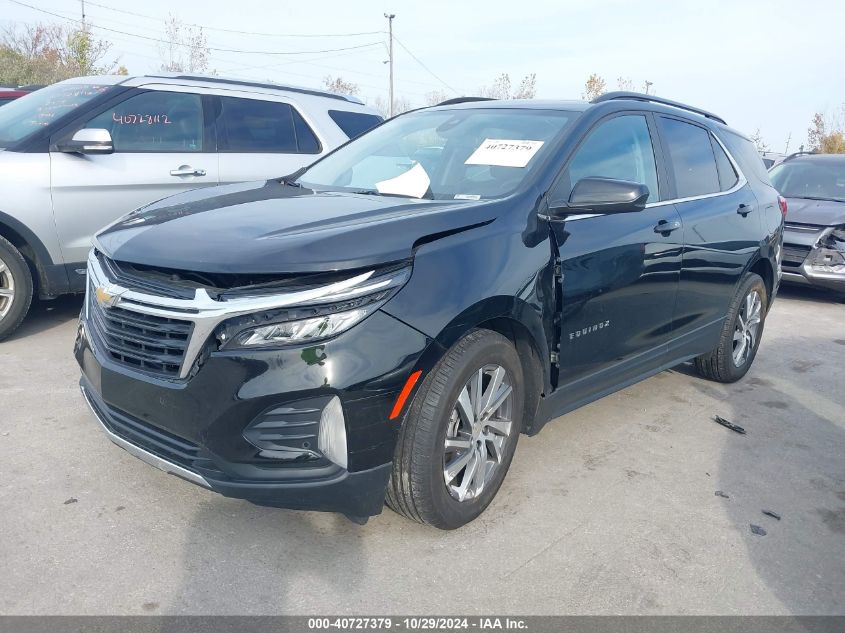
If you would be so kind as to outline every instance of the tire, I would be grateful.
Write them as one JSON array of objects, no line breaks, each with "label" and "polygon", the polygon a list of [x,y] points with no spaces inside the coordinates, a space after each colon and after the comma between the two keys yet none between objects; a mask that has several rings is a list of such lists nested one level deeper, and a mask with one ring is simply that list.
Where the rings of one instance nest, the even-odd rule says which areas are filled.
[{"label": "tire", "polygon": [[33,293],[33,282],[28,265],[19,251],[9,242],[0,235],[0,342],[11,335],[20,325],[27,313],[31,304]]},{"label": "tire", "polygon": [[[404,416],[395,452],[392,471],[386,497],[387,505],[396,512],[412,520],[442,529],[456,529],[478,517],[494,498],[509,468],[522,427],[525,395],[521,364],[515,348],[507,338],[491,330],[475,329],[459,340],[427,375]],[[486,411],[469,421],[466,412],[475,410],[477,388],[472,388],[469,383],[475,384],[481,374],[481,401],[508,392],[499,408],[493,408],[487,420],[496,426],[485,424]],[[466,463],[449,485],[446,480],[447,463],[456,469],[462,462]],[[447,432],[453,448],[446,448]]]},{"label": "tire", "polygon": [[[749,272],[740,284],[728,310],[717,347],[710,352],[696,358],[694,362],[697,372],[703,377],[717,382],[730,383],[739,380],[747,373],[755,358],[763,333],[768,303],[768,294],[762,278],[756,274]],[[749,310],[758,315],[757,326],[749,345],[749,328],[744,325]],[[749,297],[756,292],[760,304],[756,310],[752,309]],[[735,355],[739,350],[743,339],[747,348],[740,354],[742,362],[737,362]]]}]

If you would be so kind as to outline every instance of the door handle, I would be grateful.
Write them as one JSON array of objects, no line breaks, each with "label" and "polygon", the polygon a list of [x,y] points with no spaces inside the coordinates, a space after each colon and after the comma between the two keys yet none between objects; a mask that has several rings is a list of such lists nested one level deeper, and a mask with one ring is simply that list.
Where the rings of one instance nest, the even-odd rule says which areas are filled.
[{"label": "door handle", "polygon": [[654,232],[663,234],[664,236],[668,235],[672,232],[681,228],[682,226],[681,222],[677,220],[673,220],[669,221],[665,220],[660,220],[654,227]]},{"label": "door handle", "polygon": [[206,169],[196,169],[188,165],[182,165],[175,169],[170,171],[170,176],[206,176]]},{"label": "door handle", "polygon": [[742,203],[737,207],[737,213],[745,217],[752,211],[753,211],[754,207],[748,204]]}]

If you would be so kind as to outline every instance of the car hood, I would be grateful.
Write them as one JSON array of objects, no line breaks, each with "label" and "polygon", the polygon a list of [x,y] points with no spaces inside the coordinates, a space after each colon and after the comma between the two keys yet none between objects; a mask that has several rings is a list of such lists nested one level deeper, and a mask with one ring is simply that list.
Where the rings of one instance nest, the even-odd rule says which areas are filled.
[{"label": "car hood", "polygon": [[418,243],[495,220],[495,205],[477,201],[432,201],[339,192],[319,192],[281,184],[273,180],[199,189],[166,198],[128,214],[98,234],[94,244],[114,260],[155,267],[213,273],[291,273],[331,271],[365,267],[409,258]]},{"label": "car hood", "polygon": [[788,211],[785,222],[828,226],[845,224],[845,202],[821,200],[810,200],[802,198],[787,198]]}]

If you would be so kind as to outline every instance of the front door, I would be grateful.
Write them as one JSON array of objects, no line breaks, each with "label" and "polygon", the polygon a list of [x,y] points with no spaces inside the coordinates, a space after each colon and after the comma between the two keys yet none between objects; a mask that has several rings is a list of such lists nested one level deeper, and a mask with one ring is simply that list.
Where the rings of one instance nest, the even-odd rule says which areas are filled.
[{"label": "front door", "polygon": [[95,233],[129,211],[167,196],[199,187],[218,184],[218,165],[215,147],[206,147],[202,100],[196,93],[156,91],[138,93],[98,114],[79,127],[108,129],[114,142],[114,153],[106,155],[85,155],[50,151],[53,209],[64,259],[67,264],[85,262]]},{"label": "front door", "polygon": [[659,205],[661,191],[650,116],[643,114],[621,114],[600,122],[576,151],[565,172],[560,186],[566,189],[585,177],[603,177],[632,181],[647,185],[650,192],[649,206],[638,212],[573,217],[552,223],[562,276],[558,386],[570,385],[567,399],[578,400],[638,376],[662,364],[672,330],[673,314],[680,274],[684,232],[680,217],[672,204]]}]

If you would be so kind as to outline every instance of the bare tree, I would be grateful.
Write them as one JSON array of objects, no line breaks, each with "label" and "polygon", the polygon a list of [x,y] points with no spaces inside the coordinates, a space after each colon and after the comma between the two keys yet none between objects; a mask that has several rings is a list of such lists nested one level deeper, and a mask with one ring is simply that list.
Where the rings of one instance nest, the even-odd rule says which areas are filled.
[{"label": "bare tree", "polygon": [[114,71],[118,60],[102,63],[112,45],[93,36],[88,29],[70,29],[58,24],[40,24],[21,28],[9,27],[0,35],[0,83],[17,84],[28,84],[32,83],[47,84],[78,76],[105,74]]},{"label": "bare tree", "polygon": [[[395,115],[411,110],[413,107],[410,101],[404,97],[395,97],[393,111]],[[386,119],[389,115],[388,100],[379,96],[374,99],[370,105],[382,114]]]},{"label": "bare tree", "polygon": [[424,100],[425,104],[429,106],[437,105],[438,104],[449,99],[450,97],[445,91],[441,90],[434,90],[426,93]]},{"label": "bare tree", "polygon": [[769,150],[769,146],[764,141],[761,133],[759,127],[755,132],[750,138],[750,139],[759,153],[770,151]]},{"label": "bare tree", "polygon": [[210,53],[206,37],[201,26],[184,24],[175,14],[169,14],[165,24],[165,32],[166,40],[159,48],[159,55],[162,59],[161,70],[171,72],[186,72],[193,73],[206,71],[209,65]]},{"label": "bare tree", "polygon": [[811,125],[808,129],[808,144],[811,150],[821,153],[845,153],[845,104],[842,104],[838,110],[832,114],[817,112],[812,119]]},{"label": "bare tree", "polygon": [[360,89],[358,85],[354,83],[344,80],[341,76],[334,77],[328,75],[323,78],[324,87],[331,92],[348,95],[359,95]]},{"label": "bare tree", "polygon": [[523,78],[516,90],[512,90],[512,83],[508,73],[502,73],[494,80],[493,84],[479,88],[477,92],[481,96],[496,99],[529,99],[534,98],[536,91],[536,73],[530,73]]},{"label": "bare tree", "polygon": [[634,82],[632,78],[628,77],[623,77],[621,76],[617,78],[617,86],[618,90],[623,91],[634,91]]},{"label": "bare tree", "polygon": [[606,92],[606,82],[602,77],[595,73],[592,73],[585,82],[584,91],[582,94],[582,100],[590,101],[603,94]]}]

